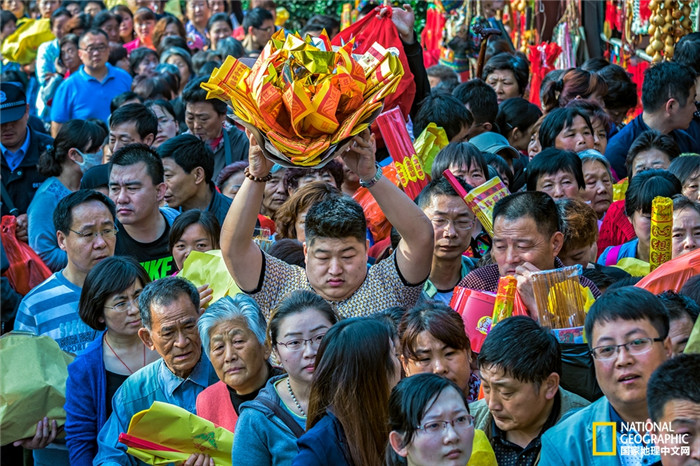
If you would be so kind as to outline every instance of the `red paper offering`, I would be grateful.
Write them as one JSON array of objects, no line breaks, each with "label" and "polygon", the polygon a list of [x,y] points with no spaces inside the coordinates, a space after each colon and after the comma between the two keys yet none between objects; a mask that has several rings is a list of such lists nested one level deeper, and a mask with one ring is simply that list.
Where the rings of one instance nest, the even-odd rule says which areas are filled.
[{"label": "red paper offering", "polygon": [[414,199],[428,183],[430,178],[423,170],[407,130],[400,108],[396,107],[391,110],[380,114],[376,120],[387,148],[394,162],[401,185],[408,196]]}]

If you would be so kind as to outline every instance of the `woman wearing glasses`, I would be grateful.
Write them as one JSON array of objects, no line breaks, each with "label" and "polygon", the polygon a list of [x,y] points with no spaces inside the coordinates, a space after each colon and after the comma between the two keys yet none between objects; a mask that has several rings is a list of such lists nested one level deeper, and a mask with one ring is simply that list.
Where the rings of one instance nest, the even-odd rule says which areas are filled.
[{"label": "woman wearing glasses", "polygon": [[237,424],[232,456],[236,464],[275,465],[290,465],[297,453],[296,439],[304,432],[309,404],[309,394],[315,367],[316,354],[321,341],[330,328],[337,322],[337,317],[328,303],[319,296],[309,291],[302,290],[290,294],[271,315],[267,333],[267,344],[287,374],[272,378],[253,401],[241,405],[241,414]]},{"label": "woman wearing glasses", "polygon": [[389,444],[386,450],[386,464],[391,466],[404,465],[446,465],[463,466],[470,460],[475,432],[473,418],[469,413],[467,401],[463,392],[454,382],[434,374],[419,374],[402,380],[392,391],[389,401]]},{"label": "woman wearing glasses", "polygon": [[82,320],[95,330],[104,331],[101,337],[95,339],[68,367],[65,410],[66,414],[65,432],[71,465],[91,465],[97,453],[97,435],[112,411],[111,400],[117,390],[128,376],[159,358],[158,353],[147,348],[138,336],[141,322],[138,298],[143,287],[150,282],[150,278],[142,266],[131,257],[115,256],[102,261],[90,271],[83,286],[79,304],[79,314]]}]

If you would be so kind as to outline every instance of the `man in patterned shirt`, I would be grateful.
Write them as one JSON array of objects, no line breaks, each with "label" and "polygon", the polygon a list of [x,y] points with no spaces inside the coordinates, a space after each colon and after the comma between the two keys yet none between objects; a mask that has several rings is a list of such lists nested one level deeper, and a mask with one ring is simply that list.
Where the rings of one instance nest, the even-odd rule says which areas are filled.
[{"label": "man in patterned shirt", "polygon": [[411,307],[421,294],[421,286],[430,273],[433,247],[433,232],[431,223],[419,208],[406,195],[387,179],[382,177],[380,168],[376,165],[374,140],[368,130],[353,139],[341,154],[346,166],[360,177],[361,183],[369,189],[390,222],[396,227],[402,238],[394,255],[367,269],[366,221],[361,207],[348,197],[333,196],[314,204],[309,210],[305,221],[306,239],[304,246],[306,268],[289,265],[261,251],[252,239],[255,222],[262,200],[266,180],[273,164],[263,156],[262,150],[251,137],[250,165],[246,172],[246,178],[236,196],[222,228],[221,247],[227,267],[240,288],[257,301],[266,317],[288,293],[300,289],[312,290],[331,303],[342,317],[365,316],[392,306]]},{"label": "man in patterned shirt", "polygon": [[[564,241],[559,214],[554,200],[547,194],[542,192],[529,191],[512,194],[498,201],[493,210],[493,245],[491,254],[495,264],[484,266],[469,273],[458,285],[470,289],[497,292],[499,277],[510,275],[517,277],[519,294],[528,311],[535,312],[536,308],[530,275],[535,272],[565,267],[557,257]],[[580,277],[580,281],[583,286],[588,287],[596,298],[600,296],[600,292],[593,282],[585,277]]]}]

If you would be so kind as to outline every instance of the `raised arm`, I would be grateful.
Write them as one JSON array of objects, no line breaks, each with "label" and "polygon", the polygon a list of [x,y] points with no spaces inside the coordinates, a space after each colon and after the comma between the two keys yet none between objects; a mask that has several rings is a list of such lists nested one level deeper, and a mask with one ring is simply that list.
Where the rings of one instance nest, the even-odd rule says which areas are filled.
[{"label": "raised arm", "polygon": [[[402,238],[397,249],[397,264],[402,275],[410,284],[416,284],[425,280],[430,273],[433,251],[433,229],[431,223],[418,206],[402,191],[389,180],[383,177],[368,189],[375,199],[389,221],[397,230]],[[371,180],[376,174],[374,137],[370,135],[369,130],[365,130],[353,140],[341,155],[347,167],[359,176],[360,180]]]},{"label": "raised arm", "polygon": [[[222,227],[220,242],[224,260],[229,271],[239,287],[244,291],[253,291],[258,285],[262,267],[262,254],[257,244],[253,241],[253,237],[257,216],[260,211],[266,182],[254,181],[246,176],[229,210]],[[249,172],[252,177],[263,179],[268,176],[273,164],[265,158],[261,149],[252,135],[248,134],[250,143],[249,158]]]}]

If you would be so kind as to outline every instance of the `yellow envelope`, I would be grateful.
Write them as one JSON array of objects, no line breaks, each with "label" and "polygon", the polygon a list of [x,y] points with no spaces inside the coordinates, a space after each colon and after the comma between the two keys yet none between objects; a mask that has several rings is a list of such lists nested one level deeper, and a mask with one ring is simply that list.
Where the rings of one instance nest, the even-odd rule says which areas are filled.
[{"label": "yellow envelope", "polygon": [[213,291],[213,298],[210,304],[225,296],[234,296],[242,291],[236,284],[225,265],[222,255],[221,250],[213,250],[205,252],[192,251],[184,262],[183,267],[178,276],[185,278],[192,282],[197,287],[208,283]]}]

